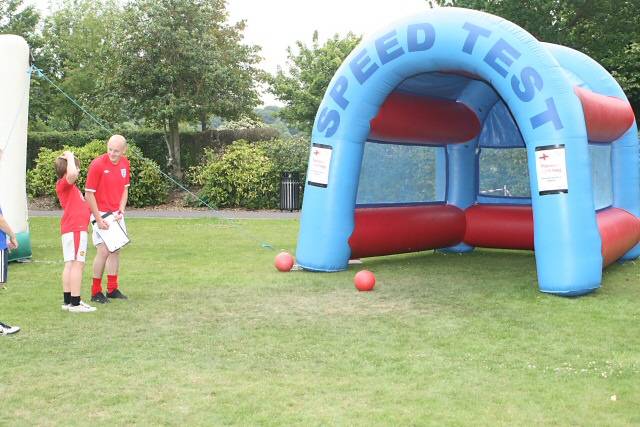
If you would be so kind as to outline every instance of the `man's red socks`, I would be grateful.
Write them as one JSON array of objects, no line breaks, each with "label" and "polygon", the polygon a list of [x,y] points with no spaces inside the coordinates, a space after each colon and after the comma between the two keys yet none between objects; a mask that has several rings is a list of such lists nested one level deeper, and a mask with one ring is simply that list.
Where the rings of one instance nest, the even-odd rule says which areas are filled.
[{"label": "man's red socks", "polygon": [[118,276],[116,275],[107,275],[107,291],[108,293],[112,293],[114,291],[118,288]]},{"label": "man's red socks", "polygon": [[94,296],[98,293],[101,293],[102,291],[102,278],[93,278],[92,289],[92,296]]}]

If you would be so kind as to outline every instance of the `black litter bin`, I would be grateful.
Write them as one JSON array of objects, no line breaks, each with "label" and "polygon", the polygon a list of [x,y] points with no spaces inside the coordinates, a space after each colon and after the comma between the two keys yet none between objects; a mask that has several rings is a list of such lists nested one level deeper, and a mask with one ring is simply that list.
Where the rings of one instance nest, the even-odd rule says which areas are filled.
[{"label": "black litter bin", "polygon": [[300,175],[296,172],[283,172],[281,176],[280,191],[280,210],[285,210],[292,211],[300,209]]}]

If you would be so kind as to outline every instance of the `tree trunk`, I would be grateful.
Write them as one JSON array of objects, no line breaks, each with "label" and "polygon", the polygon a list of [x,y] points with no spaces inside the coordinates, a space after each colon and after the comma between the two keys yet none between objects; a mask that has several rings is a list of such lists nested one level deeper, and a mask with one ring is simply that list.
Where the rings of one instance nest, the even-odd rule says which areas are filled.
[{"label": "tree trunk", "polygon": [[181,167],[180,141],[179,130],[179,124],[177,119],[173,118],[169,120],[169,140],[172,151],[173,165],[173,173],[178,179],[182,179],[183,175]]},{"label": "tree trunk", "polygon": [[207,117],[206,113],[200,113],[201,131],[202,132],[204,133],[207,129],[208,128]]},{"label": "tree trunk", "polygon": [[68,119],[68,121],[70,128],[74,131],[78,131],[80,128],[81,123],[83,119],[84,113],[80,112],[81,113],[73,112]]}]

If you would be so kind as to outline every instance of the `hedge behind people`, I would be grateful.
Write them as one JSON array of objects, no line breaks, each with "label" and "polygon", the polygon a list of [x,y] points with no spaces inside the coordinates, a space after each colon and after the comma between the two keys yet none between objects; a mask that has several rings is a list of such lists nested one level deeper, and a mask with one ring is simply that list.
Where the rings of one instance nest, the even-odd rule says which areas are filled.
[{"label": "hedge behind people", "polygon": [[[36,159],[36,164],[34,168],[27,172],[27,192],[30,197],[49,196],[55,196],[56,173],[52,165],[57,157],[65,150],[72,150],[81,163],[81,171],[77,181],[78,188],[84,188],[87,168],[94,158],[104,153],[104,141],[94,140],[82,147],[72,147],[66,146],[60,150],[53,150],[46,148],[41,148]],[[127,154],[131,167],[131,186],[129,190],[129,206],[140,207],[161,204],[167,201],[169,185],[160,172],[158,165],[153,161],[143,157],[140,149],[134,145],[129,145]]]}]

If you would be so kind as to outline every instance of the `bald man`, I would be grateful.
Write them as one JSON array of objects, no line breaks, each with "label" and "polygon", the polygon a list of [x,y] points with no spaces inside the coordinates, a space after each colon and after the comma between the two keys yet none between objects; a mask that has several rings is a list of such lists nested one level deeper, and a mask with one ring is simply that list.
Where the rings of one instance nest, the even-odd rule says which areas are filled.
[{"label": "bald man", "polygon": [[[88,170],[85,191],[85,197],[91,210],[92,215],[91,220],[96,220],[96,226],[101,229],[107,229],[108,225],[101,216],[105,213],[112,212],[126,231],[124,220],[124,212],[128,198],[128,190],[130,183],[130,167],[128,159],[124,155],[127,148],[126,139],[120,135],[112,135],[107,143],[107,152],[92,161]],[[110,252],[94,228],[92,236],[96,254],[93,264],[93,280],[91,301],[104,304],[110,302],[109,299],[128,299],[118,288],[119,251]],[[107,291],[106,296],[102,292],[102,278],[106,266],[107,273]]]}]

